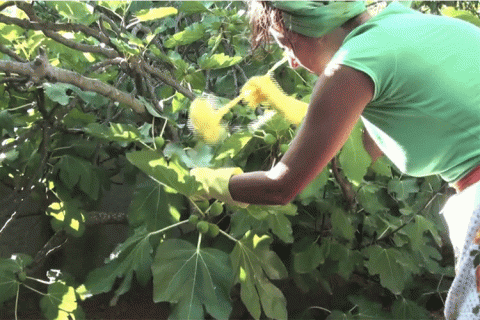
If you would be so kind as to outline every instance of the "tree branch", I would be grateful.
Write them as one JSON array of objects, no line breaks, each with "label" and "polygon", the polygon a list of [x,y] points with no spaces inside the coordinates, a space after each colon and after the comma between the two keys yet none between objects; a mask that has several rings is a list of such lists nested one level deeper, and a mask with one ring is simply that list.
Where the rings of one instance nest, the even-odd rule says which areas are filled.
[{"label": "tree branch", "polygon": [[20,62],[27,62],[27,60],[23,59],[23,58],[13,51],[9,49],[5,46],[1,44],[0,45],[0,52],[6,54],[16,60]]},{"label": "tree branch", "polygon": [[41,268],[46,260],[47,256],[60,249],[67,241],[67,236],[65,230],[60,230],[55,233],[48,241],[43,248],[39,250],[35,256],[33,261],[28,268],[28,273],[33,274]]},{"label": "tree branch", "polygon": [[47,58],[43,56],[38,56],[33,63],[24,63],[0,60],[0,71],[15,73],[21,75],[30,77],[31,81],[35,83],[40,83],[44,80],[48,80],[52,82],[59,82],[72,84],[86,91],[90,91],[98,93],[110,99],[127,105],[140,115],[146,119],[151,118],[142,102],[136,99],[131,95],[121,91],[99,80],[85,77],[80,74],[75,72],[54,67],[48,63]]},{"label": "tree branch", "polygon": [[18,212],[16,209],[32,192],[34,183],[41,177],[46,165],[49,158],[48,146],[50,139],[50,128],[48,127],[46,121],[43,124],[43,140],[41,145],[41,149],[42,158],[39,165],[37,170],[34,175],[30,178],[28,182],[24,187],[17,189],[13,192],[6,198],[2,199],[2,203],[4,207],[0,212],[0,216],[3,216],[10,208],[10,202],[13,206],[14,212],[10,216],[1,228],[0,231],[0,236],[6,228],[15,218]]},{"label": "tree branch", "polygon": [[16,5],[15,4],[15,2],[13,1],[6,1],[6,2],[0,5],[0,11],[2,11],[6,8],[12,6]]},{"label": "tree branch", "polygon": [[[59,29],[61,27],[54,27],[50,30],[51,25],[50,23],[41,21],[34,12],[31,4],[20,1],[16,3],[17,7],[23,10],[32,21],[24,20],[10,17],[0,14],[0,22],[8,24],[14,24],[26,29],[40,30],[48,37],[70,48],[81,51],[101,54],[109,58],[119,57],[121,55],[113,49],[109,48],[105,48],[98,45],[90,45],[78,43],[65,38],[52,30]],[[108,43],[108,37],[99,35],[99,32],[95,32],[94,30],[84,26],[82,31],[86,31],[91,35],[95,34],[95,37],[101,41],[104,40]],[[58,24],[66,28],[70,27],[80,30],[80,27],[73,27],[77,25],[69,24]]]},{"label": "tree branch", "polygon": [[152,66],[147,63],[143,63],[143,68],[149,73],[156,78],[160,80],[166,84],[172,87],[185,96],[191,100],[194,100],[197,96],[191,91],[180,84],[163,70],[156,68]]},{"label": "tree branch", "polygon": [[347,201],[349,209],[354,209],[356,206],[355,193],[351,184],[339,171],[338,166],[337,157],[335,157],[331,160],[332,170],[335,178],[337,182],[340,186],[345,199]]},{"label": "tree branch", "polygon": [[85,223],[88,226],[96,225],[115,224],[128,224],[127,214],[122,212],[117,213],[95,212],[90,212],[84,216],[86,220]]}]

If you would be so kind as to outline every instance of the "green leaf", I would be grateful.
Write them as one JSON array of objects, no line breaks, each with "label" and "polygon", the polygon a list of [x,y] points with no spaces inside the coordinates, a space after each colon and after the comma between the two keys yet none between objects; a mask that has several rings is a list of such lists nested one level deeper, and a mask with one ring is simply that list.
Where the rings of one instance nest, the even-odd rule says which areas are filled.
[{"label": "green leaf", "polygon": [[380,278],[380,282],[382,286],[388,289],[393,293],[398,295],[404,290],[405,282],[410,275],[398,261],[401,256],[401,252],[394,248],[390,248],[386,249],[379,246],[372,246],[366,249],[366,254],[369,260],[365,265],[371,275],[379,274]]},{"label": "green leaf", "polygon": [[85,102],[94,104],[96,106],[100,106],[106,103],[108,99],[96,93],[88,91],[84,91],[81,89],[73,85],[65,83],[44,83],[43,86],[45,90],[45,94],[53,101],[57,102],[62,105],[67,105],[73,96],[67,94],[67,91],[72,91],[76,93]]},{"label": "green leaf", "polygon": [[194,42],[202,38],[205,34],[205,28],[202,24],[198,23],[194,23],[189,26],[184,30],[175,34],[168,39],[163,45],[167,48],[173,48],[180,45],[186,45]]},{"label": "green leaf", "polygon": [[139,11],[135,13],[135,15],[138,19],[141,22],[154,20],[163,18],[168,16],[175,15],[179,12],[178,11],[177,9],[173,7],[158,7],[160,8],[156,8],[144,9]]},{"label": "green leaf", "polygon": [[208,10],[201,1],[182,1],[179,10],[187,15],[193,14],[196,13],[200,13],[207,12]]},{"label": "green leaf", "polygon": [[136,45],[131,45],[123,40],[124,39],[110,38],[111,42],[123,53],[131,55],[136,55],[140,54],[140,52],[139,47],[138,49]]},{"label": "green leaf", "polygon": [[134,234],[128,238],[125,242],[118,246],[106,261],[107,265],[96,269],[89,273],[85,282],[76,290],[82,299],[98,294],[111,291],[117,277],[124,278],[115,293],[114,300],[129,290],[134,271],[137,279],[141,285],[145,285],[150,279],[152,275],[150,268],[153,262],[152,255],[152,248],[149,241],[148,232],[144,226],[134,230]]},{"label": "green leaf", "polygon": [[393,303],[392,310],[393,317],[396,319],[430,319],[430,313],[424,308],[420,306],[416,303],[410,300],[401,297]]},{"label": "green leaf", "polygon": [[330,247],[327,249],[323,249],[329,251],[329,258],[332,260],[338,261],[338,274],[347,280],[351,277],[350,276],[357,266],[363,266],[363,262],[364,263],[362,254],[358,251],[348,248],[342,244],[334,241],[333,240],[330,244],[326,244]]},{"label": "green leaf", "polygon": [[388,319],[390,318],[385,311],[382,310],[382,306],[380,303],[368,300],[365,296],[348,296],[348,300],[352,303],[358,308],[358,312],[355,319]]},{"label": "green leaf", "polygon": [[179,221],[180,215],[178,211],[174,206],[174,203],[172,203],[170,194],[165,191],[163,186],[150,179],[149,180],[138,185],[131,204],[129,207],[129,213],[128,215],[130,223],[136,227],[145,222],[148,231],[155,231]]},{"label": "green leaf", "polygon": [[328,181],[329,175],[329,169],[326,167],[307,187],[303,189],[303,191],[296,197],[301,201],[303,205],[307,205],[316,200],[321,196],[320,190],[322,190]]},{"label": "green leaf", "polygon": [[76,185],[92,199],[97,200],[99,196],[100,188],[100,180],[98,175],[96,174],[95,169],[91,163],[81,158],[68,155],[64,155],[56,165],[56,169],[60,171],[59,174],[60,180],[72,191]]},{"label": "green leaf", "polygon": [[388,182],[388,190],[390,193],[394,193],[397,200],[402,201],[406,200],[409,196],[411,193],[415,193],[419,191],[419,188],[417,184],[417,180],[415,179],[407,179],[401,180],[398,178],[394,178]]},{"label": "green leaf", "polygon": [[420,215],[415,215],[415,222],[411,223],[404,227],[401,231],[409,237],[411,241],[412,249],[415,251],[420,249],[420,246],[424,245],[426,241],[425,242],[424,233],[429,231],[434,238],[438,245],[440,246],[442,242],[440,236],[437,231],[433,222]]},{"label": "green leaf", "polygon": [[80,23],[85,25],[89,25],[98,19],[99,15],[97,14],[93,14],[93,8],[89,5],[84,2],[76,1],[49,1],[45,3],[51,7],[57,10],[60,15],[69,20]]},{"label": "green leaf", "polygon": [[317,243],[308,238],[305,238],[293,244],[296,248],[292,250],[293,260],[293,267],[295,272],[302,274],[311,272],[317,268],[321,264],[325,262],[325,257],[324,252]]},{"label": "green leaf", "polygon": [[287,271],[281,260],[274,252],[270,250],[270,246],[272,239],[266,235],[260,237],[249,231],[245,235],[241,240],[237,242],[230,256],[235,274],[235,282],[241,284],[241,298],[250,313],[255,319],[259,319],[261,314],[260,304],[267,317],[275,319],[287,319],[286,301],[281,291],[272,284],[268,279],[281,279],[287,277]]},{"label": "green leaf", "polygon": [[445,7],[440,10],[442,14],[442,15],[451,17],[463,20],[471,23],[477,26],[478,27],[480,27],[480,20],[477,16],[472,13],[468,11],[462,10],[458,10],[451,6],[446,6],[448,7]]},{"label": "green leaf", "polygon": [[134,126],[130,124],[114,123],[110,123],[110,127],[97,123],[91,123],[85,128],[85,132],[93,136],[110,141],[121,142],[133,142],[141,140],[141,134],[138,129]]},{"label": "green leaf", "polygon": [[380,186],[373,184],[365,184],[358,190],[357,195],[357,199],[367,213],[374,214],[382,212],[386,212],[390,211],[390,208],[382,202],[381,191],[382,188]]},{"label": "green leaf", "polygon": [[381,156],[383,157],[378,158],[375,162],[371,167],[371,168],[377,175],[384,176],[390,178],[392,178],[392,164],[390,160],[385,156]]},{"label": "green leaf", "polygon": [[231,220],[232,225],[230,234],[235,238],[242,237],[247,231],[252,230],[259,234],[267,233],[269,229],[268,223],[264,220],[260,221],[251,215],[245,210],[238,210],[232,215]]},{"label": "green leaf", "polygon": [[218,161],[224,159],[233,159],[247,144],[251,140],[253,136],[251,132],[247,131],[241,131],[235,133],[224,141],[216,153],[217,155],[215,159]]},{"label": "green leaf", "polygon": [[339,161],[343,171],[347,178],[355,184],[358,185],[361,183],[371,164],[371,158],[370,156],[363,146],[362,132],[363,124],[359,121],[355,126],[343,147],[339,155]]},{"label": "green leaf", "polygon": [[284,206],[263,206],[251,205],[244,209],[250,215],[258,220],[266,220],[270,229],[276,235],[283,241],[287,243],[293,243],[293,233],[290,220],[285,216],[288,215],[292,216],[297,214],[297,207],[291,203]]},{"label": "green leaf", "polygon": [[205,70],[213,69],[217,69],[229,67],[239,63],[243,58],[240,56],[235,56],[231,57],[222,53],[210,55],[207,52],[198,59],[198,63],[199,67]]},{"label": "green leaf", "polygon": [[191,196],[198,190],[201,188],[201,184],[196,181],[194,177],[190,176],[189,171],[180,165],[176,159],[172,159],[169,163],[156,151],[152,150],[143,150],[129,153],[126,156],[129,161],[155,180],[164,185],[169,187],[186,196]]},{"label": "green leaf", "polygon": [[65,284],[64,282],[58,281],[49,285],[47,294],[40,301],[40,306],[44,315],[48,319],[83,319],[85,316],[80,305],[78,305],[74,288]]},{"label": "green leaf", "polygon": [[354,235],[356,230],[352,223],[352,221],[348,215],[344,211],[344,210],[338,207],[331,206],[331,219],[332,227],[334,235],[345,239],[350,241],[354,239]]},{"label": "green leaf", "polygon": [[212,167],[211,161],[213,157],[213,152],[212,147],[202,143],[198,143],[194,148],[187,148],[185,149],[181,143],[169,143],[163,150],[164,155],[169,158],[173,156],[174,154],[178,156],[181,161],[189,168],[202,167]]},{"label": "green leaf", "polygon": [[204,319],[203,305],[209,314],[218,319],[227,319],[232,309],[230,302],[229,293],[233,278],[228,261],[228,255],[219,250],[210,248],[200,249],[200,240],[198,248],[186,241],[178,239],[168,239],[158,246],[154,262],[152,266],[154,287],[153,298],[155,302],[167,301],[175,304],[170,315],[172,319]]},{"label": "green leaf", "polygon": [[79,203],[74,200],[66,202],[55,202],[49,205],[47,209],[46,214],[52,217],[51,224],[55,231],[64,230],[68,233],[76,237],[80,237],[85,230],[85,219],[84,215],[79,207]]},{"label": "green leaf", "polygon": [[25,267],[29,265],[33,260],[30,256],[25,255],[21,254],[15,254],[17,255],[12,255],[10,259],[0,259],[0,306],[5,302],[15,297],[20,284],[17,277],[17,273],[23,271]]},{"label": "green leaf", "polygon": [[68,128],[84,127],[91,123],[95,122],[97,118],[95,115],[89,113],[85,113],[77,108],[74,108],[64,117],[62,121],[64,125]]}]

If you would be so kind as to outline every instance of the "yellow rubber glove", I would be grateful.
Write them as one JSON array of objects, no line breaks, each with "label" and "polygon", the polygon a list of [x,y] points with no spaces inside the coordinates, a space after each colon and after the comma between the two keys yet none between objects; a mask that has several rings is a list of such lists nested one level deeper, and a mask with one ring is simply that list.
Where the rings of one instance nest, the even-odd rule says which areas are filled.
[{"label": "yellow rubber glove", "polygon": [[241,94],[243,97],[252,108],[256,108],[261,103],[266,103],[279,112],[291,123],[297,125],[301,123],[307,111],[308,104],[286,95],[277,83],[272,78],[269,74],[262,76],[258,76],[250,78],[241,90]]},{"label": "yellow rubber glove", "polygon": [[204,168],[194,168],[189,172],[193,176],[202,184],[203,188],[199,193],[190,198],[195,201],[207,200],[213,198],[217,199],[225,203],[242,207],[249,206],[247,204],[234,201],[229,191],[228,187],[230,178],[235,175],[242,174],[243,170],[240,168],[237,167],[233,168],[222,168],[218,169]]}]

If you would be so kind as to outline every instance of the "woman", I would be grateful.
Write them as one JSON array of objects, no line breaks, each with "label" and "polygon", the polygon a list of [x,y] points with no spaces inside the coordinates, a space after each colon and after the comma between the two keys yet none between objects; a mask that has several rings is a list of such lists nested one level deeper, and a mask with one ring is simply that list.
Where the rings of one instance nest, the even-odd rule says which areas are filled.
[{"label": "woman", "polygon": [[480,190],[480,140],[480,30],[469,23],[449,18],[422,14],[394,2],[375,17],[370,17],[362,2],[273,1],[252,3],[250,8],[254,45],[267,40],[269,33],[285,51],[292,67],[302,66],[319,77],[313,92],[307,113],[299,130],[289,149],[278,164],[268,172],[254,172],[239,174],[238,169],[223,169],[193,172],[204,185],[210,196],[229,202],[252,204],[287,204],[318,175],[344,144],[357,121],[362,118],[366,129],[385,155],[404,173],[414,176],[438,175],[456,187],[461,202],[470,201],[471,211],[461,213],[465,221],[459,234],[451,235],[453,244],[460,248],[457,264],[457,275],[448,296],[445,309],[446,319],[472,319],[478,316],[472,312],[480,303],[475,285],[475,272],[470,251],[479,248],[473,239],[480,226],[480,207],[478,203]]}]

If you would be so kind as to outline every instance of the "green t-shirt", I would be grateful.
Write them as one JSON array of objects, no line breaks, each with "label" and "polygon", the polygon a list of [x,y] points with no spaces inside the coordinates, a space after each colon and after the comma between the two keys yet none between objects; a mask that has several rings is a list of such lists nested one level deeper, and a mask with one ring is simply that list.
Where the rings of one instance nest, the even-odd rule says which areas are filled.
[{"label": "green t-shirt", "polygon": [[480,163],[480,29],[471,24],[457,19],[423,14],[405,7],[397,3],[392,3],[382,12],[352,31],[346,38],[331,63],[343,64],[363,72],[370,76],[374,83],[375,89],[373,100],[367,105],[362,115],[362,119],[367,130],[383,152],[404,173],[414,176],[422,176],[438,174],[448,182],[454,182],[461,178]]}]

